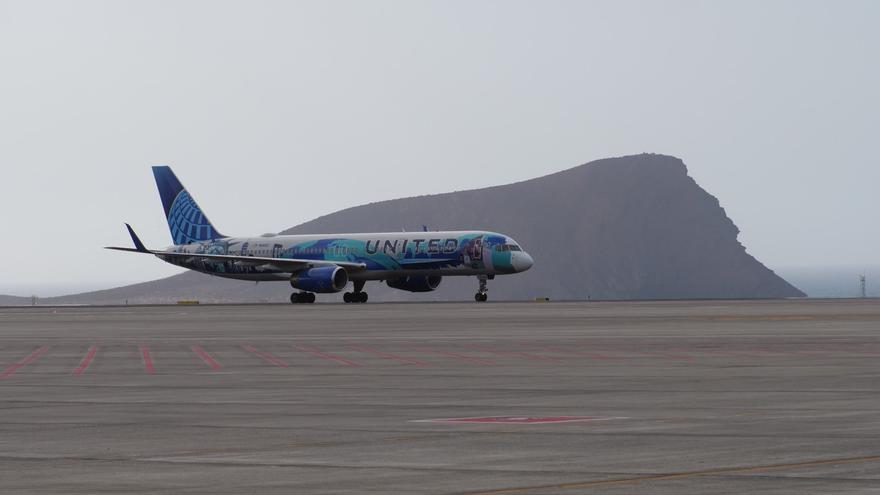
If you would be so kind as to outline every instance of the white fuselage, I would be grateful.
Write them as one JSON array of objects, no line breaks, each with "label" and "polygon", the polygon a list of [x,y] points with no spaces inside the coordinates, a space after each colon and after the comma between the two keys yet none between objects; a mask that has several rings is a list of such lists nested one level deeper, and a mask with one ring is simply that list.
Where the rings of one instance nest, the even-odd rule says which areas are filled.
[{"label": "white fuselage", "polygon": [[[532,258],[510,238],[504,235],[485,231],[427,231],[421,232],[367,233],[318,235],[279,235],[269,234],[258,237],[230,237],[167,247],[167,252],[226,255],[244,257],[308,260],[319,262],[342,262],[363,264],[364,269],[349,271],[350,280],[384,280],[408,275],[453,276],[510,274],[527,270],[532,264]],[[173,264],[223,277],[246,280],[287,280],[291,275],[267,262],[264,266],[232,261],[216,261],[197,258],[166,258],[156,255]]]}]

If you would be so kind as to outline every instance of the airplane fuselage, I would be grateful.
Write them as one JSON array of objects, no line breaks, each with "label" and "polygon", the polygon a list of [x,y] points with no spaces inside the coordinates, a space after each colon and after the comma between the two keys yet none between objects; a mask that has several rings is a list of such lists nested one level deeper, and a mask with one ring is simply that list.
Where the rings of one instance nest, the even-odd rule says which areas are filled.
[{"label": "airplane fuselage", "polygon": [[[502,234],[484,231],[428,231],[423,232],[367,233],[319,235],[277,235],[269,234],[258,237],[229,237],[169,246],[165,252],[270,258],[358,263],[364,264],[364,269],[349,272],[349,280],[385,280],[405,276],[453,276],[510,274],[527,270],[532,264],[532,260],[513,239]],[[167,257],[157,254],[159,258],[182,267],[222,277],[254,281],[274,281],[289,280],[290,273],[269,263],[258,265],[236,261],[220,261],[201,258]]]},{"label": "airplane fuselage", "polygon": [[434,231],[340,234],[285,235],[267,234],[257,237],[228,237],[218,231],[169,167],[155,165],[153,172],[174,245],[162,250],[148,249],[129,224],[125,224],[134,244],[133,248],[112,246],[107,249],[153,255],[166,262],[200,272],[227,278],[254,281],[288,281],[297,292],[291,293],[291,303],[314,303],[316,293],[340,293],[353,281],[353,291],[342,294],[345,303],[367,303],[368,295],[363,289],[368,280],[382,280],[391,288],[412,292],[429,292],[435,290],[445,276],[476,276],[479,285],[474,301],[487,302],[487,281],[496,275],[524,272],[532,266],[533,260],[515,241],[506,235],[487,231]]}]

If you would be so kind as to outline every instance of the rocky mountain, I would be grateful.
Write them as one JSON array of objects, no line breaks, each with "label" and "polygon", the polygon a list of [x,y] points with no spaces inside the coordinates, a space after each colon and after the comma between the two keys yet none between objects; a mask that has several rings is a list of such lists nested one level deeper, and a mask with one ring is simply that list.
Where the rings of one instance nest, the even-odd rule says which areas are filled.
[{"label": "rocky mountain", "polygon": [[[417,230],[423,224],[435,230],[487,229],[504,233],[518,240],[536,261],[531,271],[516,275],[498,277],[490,283],[490,299],[530,299],[539,295],[556,299],[588,299],[770,298],[799,297],[806,295],[753,258],[737,240],[739,231],[715,198],[704,190],[688,174],[685,164],[678,158],[653,153],[599,160],[544,177],[496,187],[384,201],[342,210],[289,229],[284,234]],[[229,281],[192,272],[160,280],[104,291],[40,300],[44,303],[119,303],[168,302],[180,299],[199,299],[203,301],[286,301],[291,289],[285,284]],[[372,300],[470,300],[478,285],[473,277],[446,278],[437,291],[424,294],[402,293],[375,282],[366,286]],[[325,300],[338,300],[340,295],[323,296]]]},{"label": "rocky mountain", "polygon": [[22,297],[6,295],[0,295],[0,306],[15,306],[32,305],[32,300],[28,297]]}]

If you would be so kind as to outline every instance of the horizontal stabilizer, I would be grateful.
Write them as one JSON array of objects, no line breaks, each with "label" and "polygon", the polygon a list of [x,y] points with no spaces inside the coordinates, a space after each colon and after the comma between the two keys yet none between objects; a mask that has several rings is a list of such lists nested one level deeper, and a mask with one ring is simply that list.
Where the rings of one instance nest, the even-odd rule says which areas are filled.
[{"label": "horizontal stabilizer", "polygon": [[108,246],[104,248],[106,249],[115,250],[119,251],[130,252],[145,254],[153,254],[148,251],[142,251],[135,248],[118,247],[114,246]]},{"label": "horizontal stabilizer", "polygon": [[127,223],[125,224],[134,244],[137,251],[140,252],[149,252],[145,246],[134,231],[132,227]]},{"label": "horizontal stabilizer", "polygon": [[129,252],[134,252],[146,254],[152,254],[152,252],[146,248],[142,241],[139,238],[130,225],[126,223],[126,227],[135,247],[134,248],[116,247],[106,247],[106,249]]}]

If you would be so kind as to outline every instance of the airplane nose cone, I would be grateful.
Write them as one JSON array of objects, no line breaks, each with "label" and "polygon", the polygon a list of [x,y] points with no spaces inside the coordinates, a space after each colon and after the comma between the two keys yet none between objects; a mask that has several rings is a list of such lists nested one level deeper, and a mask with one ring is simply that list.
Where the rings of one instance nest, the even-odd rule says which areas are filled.
[{"label": "airplane nose cone", "polygon": [[516,253],[516,256],[512,259],[514,268],[518,272],[522,272],[527,270],[531,268],[533,264],[533,260],[531,256],[527,253],[525,251]]}]

